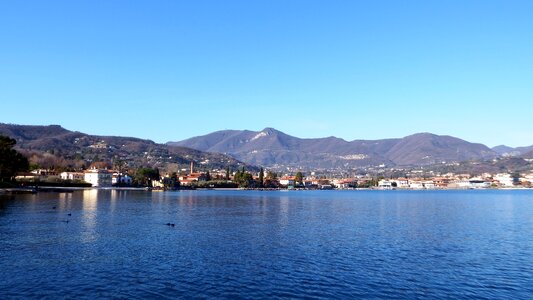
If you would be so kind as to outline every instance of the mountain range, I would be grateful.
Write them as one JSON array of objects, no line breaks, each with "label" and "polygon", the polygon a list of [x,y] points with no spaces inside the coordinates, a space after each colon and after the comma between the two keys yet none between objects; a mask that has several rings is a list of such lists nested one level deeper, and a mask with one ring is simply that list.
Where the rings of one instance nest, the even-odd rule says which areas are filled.
[{"label": "mountain range", "polygon": [[[238,130],[223,130],[177,142],[161,144],[148,140],[131,137],[103,136],[94,135],[68,130],[58,125],[41,126],[6,124],[0,123],[0,135],[7,135],[17,140],[17,147],[28,156],[38,156],[42,158],[60,158],[70,165],[77,161],[77,166],[89,164],[96,161],[123,161],[130,167],[146,166],[164,168],[172,165],[174,169],[186,167],[192,160],[202,169],[222,169],[228,166],[234,170],[246,165],[249,170],[257,170],[257,166],[278,169],[294,168],[312,170],[317,169],[353,169],[378,166],[397,167],[414,167],[450,164],[467,161],[490,161],[495,158],[521,158],[513,160],[513,164],[524,164],[525,159],[533,159],[533,146],[512,148],[505,146],[490,148],[482,144],[469,142],[455,137],[428,133],[420,133],[400,138],[373,140],[360,140],[348,141],[335,137],[315,138],[305,139],[292,136],[272,128],[266,128],[260,131]],[[493,168],[503,168],[501,160]],[[474,165],[467,165],[470,169]]]},{"label": "mountain range", "polygon": [[[187,168],[192,160],[200,169],[224,169],[229,166],[234,170],[246,165],[232,157],[223,154],[206,152],[184,147],[159,144],[149,140],[130,137],[104,136],[91,135],[75,131],[68,130],[58,125],[41,126],[6,124],[0,123],[0,135],[9,136],[17,141],[16,147],[28,156],[40,159],[40,164],[59,164],[70,166],[87,166],[94,162],[100,161],[111,162],[121,161],[131,168],[136,168],[141,166],[150,167],[166,168],[173,163],[175,169],[180,167]],[[255,166],[247,166],[255,170]]]},{"label": "mountain range", "polygon": [[428,133],[419,133],[401,138],[374,140],[360,140],[348,141],[335,137],[305,139],[292,136],[271,128],[266,128],[260,131],[238,130],[224,130],[175,142],[167,142],[168,145],[187,147],[203,151],[228,154],[238,159],[250,164],[272,167],[293,167],[310,169],[333,168],[355,168],[382,165],[391,166],[419,166],[475,160],[485,160],[494,158],[504,155],[519,155],[527,153],[530,147],[533,151],[533,146],[529,147],[513,148],[502,146],[492,149],[482,144],[469,142],[455,137]]}]

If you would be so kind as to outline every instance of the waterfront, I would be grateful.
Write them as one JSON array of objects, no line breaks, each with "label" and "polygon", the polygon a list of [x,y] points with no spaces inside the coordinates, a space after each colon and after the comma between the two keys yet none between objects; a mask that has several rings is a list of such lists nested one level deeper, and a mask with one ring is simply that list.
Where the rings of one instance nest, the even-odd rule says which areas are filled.
[{"label": "waterfront", "polygon": [[46,193],[0,196],[0,290],[5,298],[21,297],[78,298],[112,297],[133,298],[219,297],[226,298],[350,298],[357,297],[380,298],[529,298],[533,292],[533,193],[529,190],[437,191],[201,191],[159,192],[102,190],[95,189],[68,193]]}]

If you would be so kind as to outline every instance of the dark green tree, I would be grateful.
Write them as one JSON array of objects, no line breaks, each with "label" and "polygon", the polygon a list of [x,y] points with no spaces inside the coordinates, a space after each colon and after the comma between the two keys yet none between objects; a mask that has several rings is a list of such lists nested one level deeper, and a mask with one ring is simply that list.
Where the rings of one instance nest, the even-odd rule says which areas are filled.
[{"label": "dark green tree", "polygon": [[259,174],[259,186],[262,187],[264,186],[264,170],[261,166]]},{"label": "dark green tree", "polygon": [[230,176],[230,167],[228,167],[230,166],[226,167],[226,174],[225,179],[228,180],[229,180]]},{"label": "dark green tree", "polygon": [[511,174],[510,172],[511,179],[512,177],[513,183],[514,185],[518,185],[520,182],[520,178],[521,176],[519,172],[512,172]]},{"label": "dark green tree", "polygon": [[0,181],[11,181],[17,172],[27,171],[29,167],[29,163],[27,158],[12,148],[16,145],[16,140],[5,136],[0,136]]},{"label": "dark green tree", "polygon": [[163,184],[165,189],[169,189],[174,190],[179,189],[180,185],[179,179],[177,174],[178,173],[174,172],[168,178],[164,178]]},{"label": "dark green tree", "polygon": [[301,185],[303,182],[303,176],[302,172],[298,171],[295,176],[295,185]]},{"label": "dark green tree", "polygon": [[154,180],[159,180],[160,178],[159,169],[155,168],[155,169],[144,167],[140,167],[137,171],[135,175],[135,182],[139,185],[147,186],[151,186],[151,181]]},{"label": "dark green tree", "polygon": [[234,180],[232,180],[236,183],[241,187],[249,187],[253,185],[253,175],[245,171],[244,166],[239,172],[238,170],[234,176]]},{"label": "dark green tree", "polygon": [[211,181],[212,179],[209,171],[207,171],[205,175],[206,177],[206,181]]}]

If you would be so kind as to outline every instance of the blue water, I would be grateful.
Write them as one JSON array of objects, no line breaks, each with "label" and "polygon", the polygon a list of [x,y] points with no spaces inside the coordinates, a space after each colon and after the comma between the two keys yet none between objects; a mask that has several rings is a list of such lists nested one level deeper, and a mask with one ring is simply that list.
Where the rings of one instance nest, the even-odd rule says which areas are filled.
[{"label": "blue water", "polygon": [[41,193],[34,195],[0,196],[0,298],[305,298],[458,298],[533,299],[533,191],[291,191],[287,192],[221,191],[146,192],[88,190],[71,193]]}]

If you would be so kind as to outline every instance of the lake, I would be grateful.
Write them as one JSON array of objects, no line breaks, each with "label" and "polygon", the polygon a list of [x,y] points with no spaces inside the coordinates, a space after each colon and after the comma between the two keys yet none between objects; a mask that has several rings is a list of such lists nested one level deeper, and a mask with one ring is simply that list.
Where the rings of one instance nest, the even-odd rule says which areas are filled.
[{"label": "lake", "polygon": [[416,191],[194,191],[160,192],[102,190],[95,189],[68,193],[41,193],[30,195],[0,195],[0,298],[305,298],[309,299],[338,298],[453,298],[528,299],[533,298],[533,190]]}]

